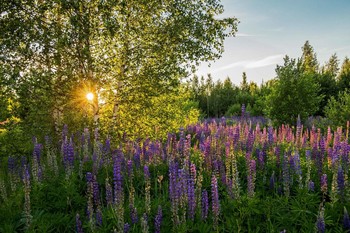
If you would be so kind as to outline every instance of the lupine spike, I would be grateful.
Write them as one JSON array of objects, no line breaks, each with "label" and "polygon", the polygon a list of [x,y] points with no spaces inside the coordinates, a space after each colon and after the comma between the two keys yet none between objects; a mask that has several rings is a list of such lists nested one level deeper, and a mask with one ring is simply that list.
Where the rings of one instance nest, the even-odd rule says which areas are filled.
[{"label": "lupine spike", "polygon": [[84,233],[82,226],[82,222],[81,222],[79,214],[77,214],[76,217],[76,232],[79,233]]},{"label": "lupine spike", "polygon": [[220,207],[219,198],[218,187],[217,180],[215,175],[212,175],[211,184],[211,189],[212,201],[212,205],[213,219],[215,228],[218,224],[218,222],[220,211]]}]

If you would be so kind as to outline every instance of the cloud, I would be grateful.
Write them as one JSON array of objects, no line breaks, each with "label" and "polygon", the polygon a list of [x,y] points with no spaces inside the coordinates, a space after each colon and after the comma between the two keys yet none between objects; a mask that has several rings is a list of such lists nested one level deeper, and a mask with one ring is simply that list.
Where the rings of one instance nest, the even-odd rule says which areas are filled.
[{"label": "cloud", "polygon": [[234,36],[239,37],[253,37],[257,35],[248,34],[244,33],[238,33]]},{"label": "cloud", "polygon": [[212,73],[216,73],[220,71],[226,70],[237,67],[244,67],[250,62],[246,60],[247,61],[243,61],[235,62],[230,64],[216,69],[212,71]]},{"label": "cloud", "polygon": [[257,68],[264,67],[277,64],[280,60],[281,61],[284,55],[283,54],[280,54],[276,55],[270,56],[263,58],[263,59],[248,63],[244,68],[251,69]]},{"label": "cloud", "polygon": [[276,54],[278,55],[274,55],[266,57],[262,59],[256,60],[247,60],[236,62],[230,64],[216,69],[212,71],[212,73],[216,73],[222,71],[234,68],[239,67],[246,69],[252,69],[264,67],[272,65],[275,65],[281,61],[284,56],[283,54]]}]

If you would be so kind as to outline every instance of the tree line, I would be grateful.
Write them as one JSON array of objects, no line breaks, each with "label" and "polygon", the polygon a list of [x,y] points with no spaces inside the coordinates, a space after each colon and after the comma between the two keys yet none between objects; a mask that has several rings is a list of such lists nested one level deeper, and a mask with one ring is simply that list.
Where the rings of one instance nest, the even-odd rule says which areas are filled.
[{"label": "tree line", "polygon": [[209,73],[207,77],[203,77],[194,76],[188,84],[192,100],[196,101],[203,117],[217,117],[237,115],[241,115],[241,106],[244,104],[248,113],[252,116],[267,116],[277,124],[295,124],[299,115],[304,121],[310,116],[330,117],[334,124],[343,125],[350,119],[348,89],[350,89],[350,61],[348,57],[343,60],[341,64],[336,54],[333,54],[323,66],[318,63],[316,52],[307,40],[302,48],[302,54],[300,58],[295,59],[285,56],[283,65],[277,65],[276,70],[276,77],[259,85],[253,81],[248,83],[246,73],[243,73],[241,83],[238,85],[233,84],[229,76],[223,81],[219,80],[215,82]]}]

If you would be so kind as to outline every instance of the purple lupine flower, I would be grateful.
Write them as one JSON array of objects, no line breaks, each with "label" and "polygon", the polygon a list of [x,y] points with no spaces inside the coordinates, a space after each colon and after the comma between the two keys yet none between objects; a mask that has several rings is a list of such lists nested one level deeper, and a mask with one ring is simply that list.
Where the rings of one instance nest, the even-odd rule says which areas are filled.
[{"label": "purple lupine flower", "polygon": [[98,206],[100,205],[99,190],[99,185],[97,181],[95,174],[93,177],[93,182],[92,180],[93,186],[93,197],[95,205]]},{"label": "purple lupine flower", "polygon": [[34,181],[39,182],[42,180],[42,170],[40,162],[41,155],[42,149],[42,144],[35,143],[34,147],[33,156],[32,168],[33,178]]},{"label": "purple lupine flower", "polygon": [[188,215],[191,220],[194,220],[194,217],[196,208],[196,204],[195,187],[195,183],[193,178],[191,176],[188,180],[187,196],[188,200]]},{"label": "purple lupine flower", "polygon": [[132,160],[128,160],[127,163],[127,173],[129,178],[131,178],[133,175],[133,165]]},{"label": "purple lupine flower", "polygon": [[11,174],[15,173],[16,165],[16,161],[14,157],[10,156],[8,158],[8,170]]},{"label": "purple lupine flower", "polygon": [[255,140],[254,133],[251,129],[248,134],[247,143],[246,148],[247,152],[251,153],[253,149],[254,141]]},{"label": "purple lupine flower", "polygon": [[212,209],[213,213],[214,223],[216,226],[218,223],[218,219],[220,212],[220,207],[219,198],[218,187],[217,180],[215,175],[213,175],[211,181],[211,186],[212,204]]},{"label": "purple lupine flower", "polygon": [[248,195],[249,197],[253,197],[255,192],[254,191],[255,187],[256,171],[256,161],[254,160],[250,160],[249,166],[248,177]]},{"label": "purple lupine flower", "polygon": [[327,174],[323,174],[321,177],[321,191],[324,193],[326,193],[328,189],[327,180]]},{"label": "purple lupine flower", "polygon": [[283,169],[282,173],[283,177],[283,189],[285,196],[287,196],[288,197],[290,193],[290,186],[289,188],[290,182],[290,177],[289,170],[288,155],[286,151],[284,154],[283,161],[283,165],[282,163]]},{"label": "purple lupine flower", "polygon": [[202,220],[203,220],[207,219],[208,215],[209,207],[208,192],[205,190],[202,191],[201,209],[201,214]]},{"label": "purple lupine flower", "polygon": [[93,200],[94,196],[93,191],[93,176],[91,172],[87,172],[86,174],[87,186],[87,196],[88,200],[87,203],[87,214],[90,222],[92,221],[94,212],[93,205]]},{"label": "purple lupine flower", "polygon": [[130,224],[129,223],[125,223],[124,226],[124,230],[123,231],[124,233],[128,233],[130,230]]},{"label": "purple lupine flower", "polygon": [[345,190],[345,182],[344,173],[341,165],[340,167],[339,165],[337,177],[338,190],[339,194],[343,197]]},{"label": "purple lupine flower", "polygon": [[322,156],[324,156],[326,151],[326,148],[325,141],[324,137],[321,137],[319,144],[320,151]]},{"label": "purple lupine flower", "polygon": [[274,140],[274,136],[273,127],[271,126],[269,126],[268,131],[268,143],[271,144],[272,144]]},{"label": "purple lupine flower", "polygon": [[149,168],[146,164],[144,167],[145,184],[145,203],[146,213],[149,214],[150,214],[151,207],[150,190],[151,186],[150,179],[150,175]]},{"label": "purple lupine flower", "polygon": [[23,178],[24,185],[25,201],[24,205],[26,221],[26,227],[28,228],[30,225],[32,217],[31,214],[30,196],[31,189],[30,178],[30,174],[29,170],[25,165],[24,167],[24,180]]},{"label": "purple lupine flower", "polygon": [[138,215],[137,210],[134,206],[130,206],[130,210],[131,222],[132,224],[136,224],[138,221]]},{"label": "purple lupine flower", "polygon": [[77,214],[76,217],[76,232],[79,233],[83,233],[82,222],[81,222],[79,214]]},{"label": "purple lupine flower", "polygon": [[324,212],[323,208],[320,212],[319,216],[318,216],[316,224],[316,228],[318,233],[324,233],[325,231],[325,224],[324,215],[323,210]]},{"label": "purple lupine flower", "polygon": [[246,111],[245,104],[242,104],[241,109],[241,117],[244,118],[245,116]]},{"label": "purple lupine flower", "polygon": [[98,226],[102,226],[103,220],[103,218],[102,213],[100,208],[98,208],[96,212],[96,225]]},{"label": "purple lupine flower", "polygon": [[344,207],[344,211],[343,222],[343,226],[346,231],[349,231],[350,229],[350,220],[349,215],[347,211],[346,207]]},{"label": "purple lupine flower", "polygon": [[121,162],[118,155],[115,158],[114,156],[113,173],[114,191],[114,203],[117,204],[121,204],[123,196],[123,186],[122,188],[123,181],[123,177],[121,171]]},{"label": "purple lupine flower", "polygon": [[146,164],[144,167],[144,173],[145,179],[150,179],[150,175],[149,168]]},{"label": "purple lupine flower", "polygon": [[139,168],[141,163],[141,155],[140,157],[141,153],[141,148],[137,145],[137,146],[135,150],[134,156],[133,157],[133,161],[136,167]]},{"label": "purple lupine flower", "polygon": [[68,145],[67,152],[67,159],[70,166],[73,167],[74,163],[74,150],[73,141],[71,137],[70,140],[70,141]]},{"label": "purple lupine flower", "polygon": [[63,126],[62,133],[62,140],[64,140],[68,135],[68,127],[66,124]]},{"label": "purple lupine flower", "polygon": [[177,180],[178,174],[177,175],[178,166],[176,162],[172,161],[171,163],[170,161],[169,174],[169,194],[172,205],[172,211],[176,211],[175,210],[174,208],[176,207],[178,199],[176,188],[177,184]]},{"label": "purple lupine flower", "polygon": [[264,168],[265,160],[266,152],[263,150],[259,151],[261,150],[257,150],[258,161],[259,165],[260,168]]},{"label": "purple lupine flower", "polygon": [[314,187],[315,189],[314,183],[311,179],[308,184],[308,190],[314,192]]},{"label": "purple lupine flower", "polygon": [[108,206],[112,205],[113,201],[113,193],[112,188],[109,182],[109,180],[107,177],[105,182],[106,196],[106,200],[107,206]]},{"label": "purple lupine flower", "polygon": [[162,218],[162,210],[161,206],[158,206],[158,210],[157,214],[155,218],[155,233],[160,233]]}]

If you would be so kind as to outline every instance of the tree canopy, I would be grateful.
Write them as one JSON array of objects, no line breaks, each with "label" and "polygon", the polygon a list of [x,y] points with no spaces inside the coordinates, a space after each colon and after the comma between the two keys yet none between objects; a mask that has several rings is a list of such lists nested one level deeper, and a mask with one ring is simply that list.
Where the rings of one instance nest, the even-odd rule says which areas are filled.
[{"label": "tree canopy", "polygon": [[[19,0],[15,1],[5,1],[0,11],[0,84],[6,88],[2,91],[2,95],[16,100],[20,105],[17,114],[22,119],[41,132],[56,126],[56,130],[62,126],[65,119],[70,119],[72,125],[78,125],[73,119],[89,119],[89,109],[93,108],[94,119],[98,120],[102,115],[110,120],[114,129],[125,130],[124,126],[143,116],[146,110],[155,104],[154,99],[166,95],[177,95],[181,79],[188,76],[200,62],[213,60],[222,56],[224,39],[236,33],[238,20],[234,18],[218,18],[224,9],[219,1],[204,1],[200,0],[190,1],[167,0],[163,1],[116,1],[78,0],[40,1]],[[91,104],[87,103],[84,99],[86,92],[92,92],[100,99]]]}]

